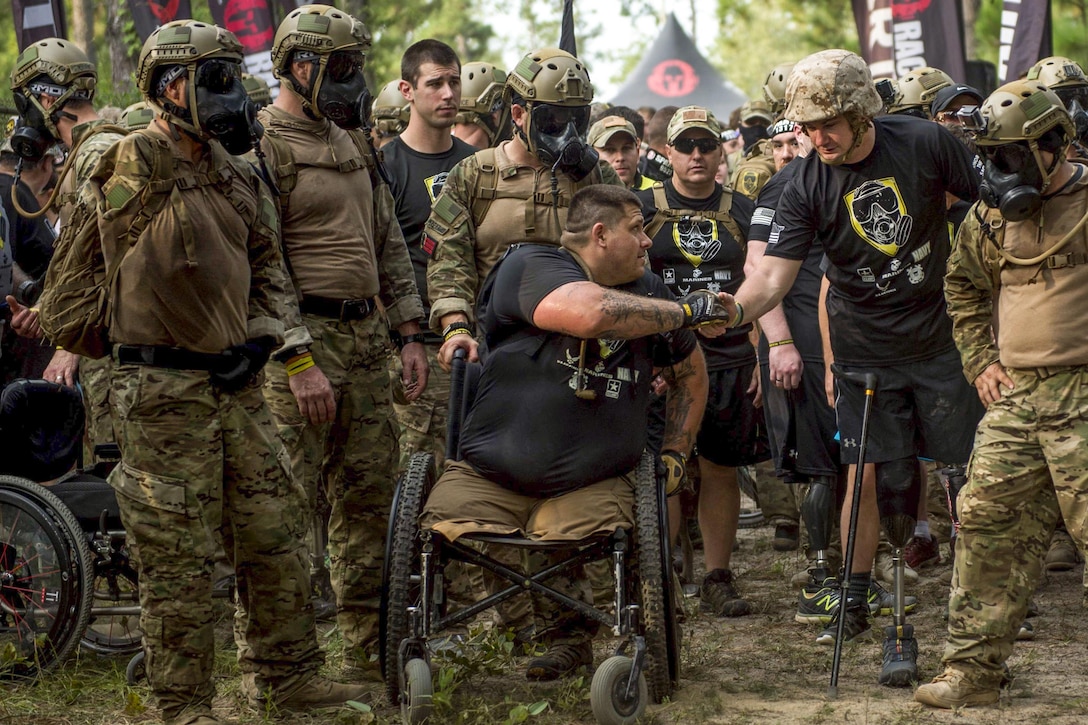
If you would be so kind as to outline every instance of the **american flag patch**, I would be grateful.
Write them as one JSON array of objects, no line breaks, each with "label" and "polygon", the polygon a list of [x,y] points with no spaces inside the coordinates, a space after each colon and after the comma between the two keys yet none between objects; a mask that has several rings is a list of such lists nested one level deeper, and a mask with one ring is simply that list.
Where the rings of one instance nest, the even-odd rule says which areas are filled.
[{"label": "american flag patch", "polygon": [[775,209],[764,207],[758,207],[754,212],[751,219],[751,225],[758,225],[769,226],[773,220],[775,213]]}]

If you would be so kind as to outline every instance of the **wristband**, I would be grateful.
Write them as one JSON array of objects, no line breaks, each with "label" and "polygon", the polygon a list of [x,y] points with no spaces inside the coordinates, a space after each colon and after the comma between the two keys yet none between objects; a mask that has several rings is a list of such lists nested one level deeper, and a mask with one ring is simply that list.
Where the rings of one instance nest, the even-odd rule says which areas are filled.
[{"label": "wristband", "polygon": [[310,352],[307,352],[300,355],[293,356],[286,361],[285,365],[288,377],[296,375],[316,365]]},{"label": "wristband", "polygon": [[414,343],[424,343],[425,339],[425,335],[421,332],[419,333],[414,333],[406,335],[400,335],[396,342],[397,350],[402,350],[406,345]]},{"label": "wristband", "polygon": [[738,301],[734,301],[734,304],[737,310],[737,317],[729,324],[728,328],[735,328],[739,326],[742,322],[744,318],[744,311],[742,306]]},{"label": "wristband", "polygon": [[791,337],[787,339],[782,340],[775,342],[769,342],[768,345],[769,348],[772,348],[785,345],[792,344],[795,342]]},{"label": "wristband", "polygon": [[454,336],[460,334],[472,335],[472,330],[468,323],[463,321],[456,321],[447,326],[442,332],[444,341],[448,341]]}]

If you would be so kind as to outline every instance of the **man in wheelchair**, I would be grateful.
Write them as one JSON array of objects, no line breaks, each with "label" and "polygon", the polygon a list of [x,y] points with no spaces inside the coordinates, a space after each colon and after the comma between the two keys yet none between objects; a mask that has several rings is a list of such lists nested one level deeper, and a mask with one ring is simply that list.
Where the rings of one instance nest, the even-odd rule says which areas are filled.
[{"label": "man in wheelchair", "polygon": [[[512,247],[494,268],[482,287],[476,314],[482,338],[478,352],[470,335],[448,335],[455,345],[483,362],[483,371],[460,438],[461,460],[452,461],[435,485],[423,509],[420,525],[453,540],[466,533],[518,534],[531,539],[574,542],[601,532],[633,526],[634,470],[647,444],[647,411],[652,381],[658,368],[668,384],[667,419],[661,455],[674,487],[683,480],[685,456],[692,448],[707,395],[706,365],[691,329],[702,327],[704,334],[722,334],[728,319],[717,297],[707,291],[676,300],[645,264],[651,242],[644,232],[641,205],[631,191],[603,184],[581,189],[572,199],[560,247],[524,244]],[[531,679],[555,679],[593,662],[591,643],[598,623],[534,594],[537,635],[547,652],[531,660],[526,675]],[[590,602],[582,577],[574,573],[552,579],[553,588],[576,600]],[[548,560],[563,558],[549,549]]]}]

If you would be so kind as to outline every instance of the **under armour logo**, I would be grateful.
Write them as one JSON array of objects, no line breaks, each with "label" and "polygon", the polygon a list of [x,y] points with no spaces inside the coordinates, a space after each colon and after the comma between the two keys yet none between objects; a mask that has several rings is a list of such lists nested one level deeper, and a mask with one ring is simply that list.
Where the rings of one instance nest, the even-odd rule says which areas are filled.
[{"label": "under armour logo", "polygon": [[842,446],[848,448],[853,448],[858,446],[856,439],[850,438],[844,438],[842,441]]}]

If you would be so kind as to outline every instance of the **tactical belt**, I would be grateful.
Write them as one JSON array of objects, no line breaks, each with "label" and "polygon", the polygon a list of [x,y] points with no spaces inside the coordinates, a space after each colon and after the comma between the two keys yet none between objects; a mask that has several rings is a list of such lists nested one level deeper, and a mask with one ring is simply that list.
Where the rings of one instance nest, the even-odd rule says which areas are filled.
[{"label": "tactical belt", "polygon": [[113,346],[113,359],[120,365],[143,365],[182,370],[196,370],[212,372],[222,371],[232,366],[232,358],[224,353],[200,353],[177,347],[145,345],[131,345],[124,344]]},{"label": "tactical belt", "polygon": [[376,310],[377,306],[373,299],[367,298],[341,300],[314,296],[306,296],[299,302],[299,308],[302,313],[337,319],[341,321],[361,320],[367,318]]}]

